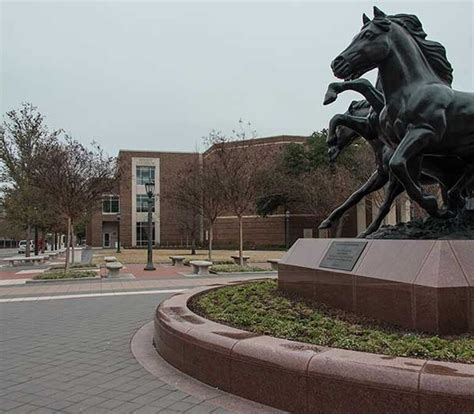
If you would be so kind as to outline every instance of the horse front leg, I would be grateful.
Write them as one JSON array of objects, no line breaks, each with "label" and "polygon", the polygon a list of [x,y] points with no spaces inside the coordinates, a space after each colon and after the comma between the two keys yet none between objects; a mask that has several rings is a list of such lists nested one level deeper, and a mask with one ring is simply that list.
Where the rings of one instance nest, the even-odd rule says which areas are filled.
[{"label": "horse front leg", "polygon": [[367,228],[367,229],[358,235],[358,238],[364,238],[369,235],[376,231],[380,226],[382,222],[389,212],[394,201],[398,195],[402,193],[404,189],[400,182],[394,177],[390,177],[389,185],[385,194],[384,200],[382,204],[379,209],[377,216]]},{"label": "horse front leg", "polygon": [[340,93],[347,90],[352,90],[360,93],[369,103],[376,112],[379,115],[385,105],[385,99],[383,94],[366,79],[358,79],[356,80],[341,82],[334,82],[328,85],[323,104],[327,105],[335,101]]},{"label": "horse front leg", "polygon": [[436,137],[432,130],[424,127],[417,127],[415,128],[409,128],[400,144],[398,146],[390,160],[389,165],[391,171],[402,184],[410,198],[416,202],[432,216],[443,218],[452,214],[439,210],[436,197],[424,194],[418,181],[421,171],[421,163],[423,152],[427,146],[433,142]]},{"label": "horse front leg", "polygon": [[337,114],[331,118],[329,123],[327,144],[330,145],[336,140],[336,130],[338,126],[344,126],[351,129],[356,133],[361,136],[367,139],[371,139],[374,132],[369,121],[368,117],[360,117],[351,115],[341,114]]},{"label": "horse front leg", "polygon": [[319,229],[325,229],[329,228],[344,215],[345,212],[355,205],[360,201],[367,195],[382,188],[386,184],[388,180],[388,176],[382,173],[377,170],[371,176],[363,186],[356,191],[342,204],[338,207],[320,224]]}]

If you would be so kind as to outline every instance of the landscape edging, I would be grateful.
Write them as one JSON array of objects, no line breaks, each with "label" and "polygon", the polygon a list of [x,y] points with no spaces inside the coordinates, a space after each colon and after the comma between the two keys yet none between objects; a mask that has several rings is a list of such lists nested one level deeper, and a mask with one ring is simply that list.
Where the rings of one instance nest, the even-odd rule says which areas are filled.
[{"label": "landscape edging", "polygon": [[223,286],[202,287],[175,295],[159,304],[155,316],[154,342],[157,350],[164,359],[183,372],[210,385],[245,398],[287,411],[308,413],[357,412],[381,413],[386,412],[421,413],[443,412],[472,413],[474,409],[474,365],[381,355],[319,346],[256,334],[210,321],[192,312],[187,305],[193,296]]}]

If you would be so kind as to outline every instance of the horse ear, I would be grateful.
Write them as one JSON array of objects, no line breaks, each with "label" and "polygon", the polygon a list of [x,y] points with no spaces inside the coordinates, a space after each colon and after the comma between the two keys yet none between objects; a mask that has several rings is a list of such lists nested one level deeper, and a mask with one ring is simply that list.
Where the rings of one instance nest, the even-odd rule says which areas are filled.
[{"label": "horse ear", "polygon": [[364,25],[370,22],[371,21],[369,17],[364,13],[362,17],[363,23]]},{"label": "horse ear", "polygon": [[374,17],[377,18],[385,18],[386,16],[386,14],[378,8],[375,5],[373,8],[374,13]]}]

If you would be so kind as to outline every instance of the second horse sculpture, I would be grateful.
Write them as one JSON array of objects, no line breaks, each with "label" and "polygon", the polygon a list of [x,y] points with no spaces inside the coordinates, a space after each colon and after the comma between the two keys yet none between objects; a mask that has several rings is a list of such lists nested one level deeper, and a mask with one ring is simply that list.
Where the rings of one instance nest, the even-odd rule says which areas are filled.
[{"label": "second horse sculpture", "polygon": [[[364,197],[380,189],[387,184],[384,200],[380,207],[377,215],[369,226],[359,237],[365,237],[378,229],[384,218],[388,213],[394,200],[404,189],[402,185],[390,171],[389,162],[394,150],[384,143],[378,117],[384,105],[383,94],[375,88],[365,79],[329,84],[324,103],[327,104],[333,102],[338,94],[346,90],[354,90],[362,94],[367,100],[353,102],[345,114],[336,115],[331,119],[330,124],[327,143],[329,147],[328,151],[331,162],[334,162],[338,155],[356,139],[360,136],[367,140],[373,150],[377,168],[365,184],[355,192],[340,206],[333,211],[326,220],[321,223],[320,228],[328,228],[347,211]],[[465,202],[460,195],[452,193],[450,199],[447,195],[447,191],[456,184],[464,172],[465,165],[458,157],[439,157],[427,156],[423,158],[421,184],[431,184],[438,183],[441,187],[443,198],[448,208],[452,211],[457,211]]]}]

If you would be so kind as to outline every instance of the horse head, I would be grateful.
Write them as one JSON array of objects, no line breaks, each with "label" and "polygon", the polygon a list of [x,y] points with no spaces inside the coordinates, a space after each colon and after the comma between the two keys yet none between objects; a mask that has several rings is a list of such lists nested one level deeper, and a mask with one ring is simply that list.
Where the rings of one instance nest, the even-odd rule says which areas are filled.
[{"label": "horse head", "polygon": [[[340,115],[335,115],[331,120],[327,139],[329,162],[334,163],[343,150],[354,142],[359,136],[359,134],[350,128],[340,123]],[[366,117],[369,113],[371,108],[369,104],[365,99],[360,101],[352,101],[348,109],[344,114],[344,116],[349,116]]]},{"label": "horse head", "polygon": [[360,32],[354,38],[349,46],[332,61],[331,65],[334,75],[339,78],[347,80],[352,79],[356,79],[365,73],[373,69],[388,56],[391,46],[391,40],[389,34],[391,26],[391,22],[383,12],[374,6],[374,19],[370,20],[364,13],[363,18],[363,26]]}]

